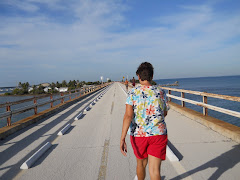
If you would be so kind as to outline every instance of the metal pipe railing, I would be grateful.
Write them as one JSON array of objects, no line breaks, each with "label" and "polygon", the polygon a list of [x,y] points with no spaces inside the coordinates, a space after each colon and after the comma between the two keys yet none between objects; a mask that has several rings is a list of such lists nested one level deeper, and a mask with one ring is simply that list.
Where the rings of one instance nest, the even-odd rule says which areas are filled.
[{"label": "metal pipe railing", "polygon": [[[170,102],[171,100],[171,98],[176,99],[181,101],[182,107],[185,107],[185,102],[186,102],[199,106],[203,107],[203,114],[204,116],[208,116],[208,109],[209,109],[220,112],[226,114],[236,117],[240,118],[240,112],[235,111],[222,108],[208,104],[207,103],[207,98],[209,97],[227,100],[232,101],[240,102],[240,97],[223,95],[216,94],[203,92],[188,90],[171,88],[165,87],[163,87],[159,86],[163,89],[168,90],[168,94],[167,95],[169,99]],[[202,96],[203,102],[200,102],[192,100],[185,98],[184,92],[185,93],[196,95],[198,95]],[[176,96],[172,95],[172,91],[179,92],[181,93],[181,97]]]},{"label": "metal pipe railing", "polygon": [[[86,94],[97,90],[107,86],[109,85],[109,83],[102,85],[103,84],[93,87],[89,87],[77,89],[73,90],[76,92],[72,93],[69,91],[66,93],[61,93],[61,96],[57,98],[53,99],[52,93],[51,95],[46,95],[38,97],[35,97],[23,100],[13,102],[9,102],[2,104],[0,104],[0,108],[5,107],[6,107],[6,112],[2,113],[0,113],[0,119],[7,118],[7,126],[11,126],[11,119],[12,115],[20,114],[27,111],[34,109],[34,114],[38,114],[37,109],[38,111],[38,107],[40,107],[50,103],[50,108],[55,107],[53,106],[53,102],[55,102],[61,100],[61,103],[64,103],[64,99],[69,98],[69,100],[73,100],[72,99],[71,97],[75,95],[75,97],[74,99],[80,98],[81,96]],[[18,104],[20,104],[31,101],[33,100],[33,104],[32,105],[28,105],[23,107],[11,110],[11,106]],[[38,99],[47,98],[45,97],[50,97],[50,99],[39,103],[37,101]]]}]

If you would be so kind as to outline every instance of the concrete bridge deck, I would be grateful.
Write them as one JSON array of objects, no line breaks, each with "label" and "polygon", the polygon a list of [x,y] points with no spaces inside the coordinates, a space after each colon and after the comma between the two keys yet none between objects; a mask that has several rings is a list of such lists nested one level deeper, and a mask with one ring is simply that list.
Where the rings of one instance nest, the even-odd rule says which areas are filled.
[{"label": "concrete bridge deck", "polygon": [[[125,104],[126,96],[123,90],[124,86],[119,83],[114,83],[105,94],[89,111],[85,112],[83,117],[79,121],[74,121],[74,117],[86,107],[90,101],[97,97],[102,92],[97,92],[62,111],[14,134],[8,137],[4,140],[0,141],[0,179],[20,179],[24,180],[31,179],[77,179],[90,180],[94,179],[121,180],[133,180],[136,174],[135,171],[136,161],[130,144],[129,137],[127,137],[128,153],[127,157],[124,157],[119,150],[119,142],[121,133],[122,121],[125,109]],[[195,180],[206,179],[239,179],[240,175],[240,148],[238,144],[171,109],[166,119],[168,129],[169,145],[181,161],[172,163],[168,158],[163,162],[161,172],[163,179],[191,179]],[[49,141],[54,145],[29,169],[25,170],[20,170],[21,164],[25,161],[44,144]],[[58,131],[68,123],[71,123],[71,128],[64,136],[57,136]],[[148,173],[146,179],[150,179]]]}]

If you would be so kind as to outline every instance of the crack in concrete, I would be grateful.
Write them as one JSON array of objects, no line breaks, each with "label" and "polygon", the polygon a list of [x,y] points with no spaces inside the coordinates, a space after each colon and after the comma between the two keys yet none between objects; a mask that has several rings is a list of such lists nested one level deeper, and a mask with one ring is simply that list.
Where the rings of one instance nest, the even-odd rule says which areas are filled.
[{"label": "crack in concrete", "polygon": [[112,114],[112,113],[114,106],[114,100],[112,103],[111,110],[110,114]]},{"label": "crack in concrete", "polygon": [[104,180],[106,179],[107,163],[108,159],[109,145],[109,141],[111,140],[105,140],[103,151],[101,160],[101,164],[99,169],[98,180]]}]

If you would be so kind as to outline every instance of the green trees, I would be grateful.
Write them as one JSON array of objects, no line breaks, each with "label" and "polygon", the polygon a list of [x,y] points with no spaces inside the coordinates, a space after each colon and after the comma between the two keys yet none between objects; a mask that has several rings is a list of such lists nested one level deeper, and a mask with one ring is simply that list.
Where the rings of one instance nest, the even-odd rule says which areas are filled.
[{"label": "green trees", "polygon": [[67,84],[66,80],[63,80],[62,83],[62,87],[68,87]]},{"label": "green trees", "polygon": [[[87,85],[98,85],[102,83],[100,81],[96,81],[94,82],[90,82],[84,83]],[[84,80],[83,82],[85,82]]]},{"label": "green trees", "polygon": [[[58,91],[54,88],[58,87],[56,88],[64,87],[68,87],[68,90],[72,90],[81,88],[84,85],[100,85],[101,83],[100,81],[90,82],[81,81],[77,80],[71,80],[68,82],[65,80],[63,80],[62,83],[59,83],[58,80],[55,84],[54,82],[50,83],[50,88],[47,93],[58,93]],[[45,87],[41,86],[43,85],[33,85],[31,88],[28,82],[23,82],[25,83],[19,82],[18,85],[18,87],[14,89],[11,93],[5,93],[5,95],[16,95],[33,94],[42,94],[46,93],[44,90]],[[111,82],[111,80],[108,80],[108,82]]]},{"label": "green trees", "polygon": [[42,85],[37,86],[33,87],[33,91],[29,93],[36,94],[44,94],[45,93],[44,88]]},{"label": "green trees", "polygon": [[28,82],[24,83],[19,82],[18,85],[18,87],[13,90],[11,94],[16,95],[21,95],[28,94],[29,83]]},{"label": "green trees", "polygon": [[57,80],[56,85],[57,88],[61,87],[61,85]]}]

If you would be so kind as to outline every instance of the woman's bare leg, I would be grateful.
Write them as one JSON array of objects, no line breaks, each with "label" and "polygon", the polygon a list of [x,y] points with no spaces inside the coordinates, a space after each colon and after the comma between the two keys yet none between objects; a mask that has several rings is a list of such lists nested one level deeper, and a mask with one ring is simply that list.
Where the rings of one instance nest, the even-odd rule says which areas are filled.
[{"label": "woman's bare leg", "polygon": [[149,155],[148,154],[149,166],[149,172],[151,180],[161,180],[160,170],[161,166],[161,162],[162,160],[156,157]]},{"label": "woman's bare leg", "polygon": [[146,175],[146,166],[148,162],[148,158],[142,159],[135,158],[137,159],[137,165],[136,169],[138,180],[144,180]]}]

